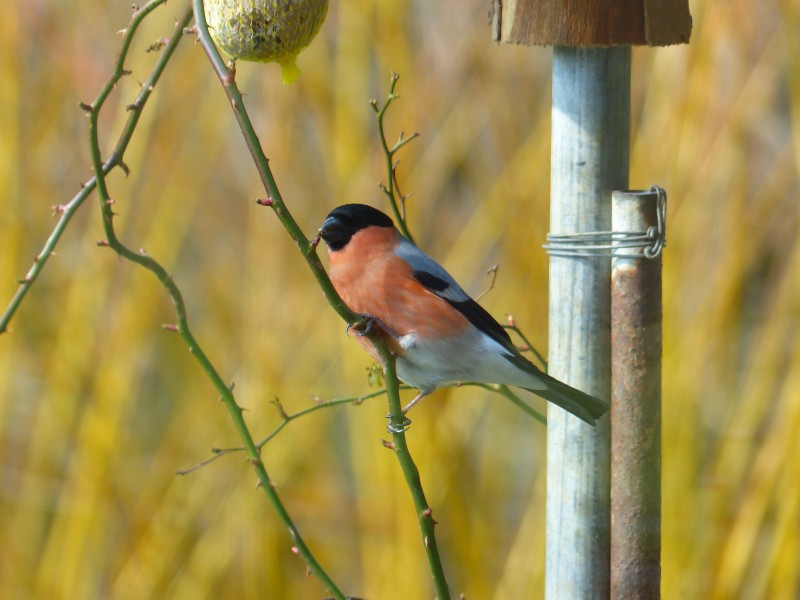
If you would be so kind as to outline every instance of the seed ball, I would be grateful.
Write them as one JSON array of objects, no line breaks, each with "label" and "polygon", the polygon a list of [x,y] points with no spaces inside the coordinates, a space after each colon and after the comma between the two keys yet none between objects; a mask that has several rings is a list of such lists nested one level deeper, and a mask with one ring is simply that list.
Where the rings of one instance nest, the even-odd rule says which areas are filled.
[{"label": "seed ball", "polygon": [[215,43],[229,55],[240,60],[267,62],[276,62],[281,65],[284,84],[293,83],[300,74],[295,62],[299,53],[311,43],[321,27],[327,14],[328,0],[204,0],[204,6],[210,34]]}]

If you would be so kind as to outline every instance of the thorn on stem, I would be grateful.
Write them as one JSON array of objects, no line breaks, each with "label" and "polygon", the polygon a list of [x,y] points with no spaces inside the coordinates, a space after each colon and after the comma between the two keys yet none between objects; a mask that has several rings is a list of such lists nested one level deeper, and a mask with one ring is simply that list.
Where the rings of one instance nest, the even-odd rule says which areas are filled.
[{"label": "thorn on stem", "polygon": [[[161,328],[167,331],[176,332],[179,330],[177,325],[175,324],[163,324],[162,323]],[[213,453],[213,448],[212,451]]]},{"label": "thorn on stem", "polygon": [[393,442],[383,439],[380,440],[384,448],[391,450],[395,450],[395,446]]},{"label": "thorn on stem", "polygon": [[109,245],[108,241],[106,240],[101,240],[95,243],[99,247],[108,247]]},{"label": "thorn on stem", "polygon": [[269,207],[273,206],[274,202],[272,198],[270,197],[266,197],[268,198],[259,198],[255,200],[258,205]]},{"label": "thorn on stem", "polygon": [[127,178],[130,174],[130,170],[128,166],[124,161],[120,160],[118,163],[119,168],[122,170]]},{"label": "thorn on stem", "polygon": [[58,204],[51,207],[52,214],[53,218],[60,214],[63,214],[67,208],[66,205]]},{"label": "thorn on stem", "polygon": [[80,101],[79,106],[82,110],[88,114],[93,113],[94,109],[93,105],[85,103],[86,102],[81,102]]},{"label": "thorn on stem", "polygon": [[284,421],[289,421],[290,419],[278,397],[276,396],[271,402],[276,408],[279,414],[280,418]]},{"label": "thorn on stem", "polygon": [[227,64],[227,72],[224,81],[225,84],[231,84],[235,82],[236,74],[236,58],[231,58]]},{"label": "thorn on stem", "polygon": [[145,52],[147,53],[160,51],[166,45],[168,40],[165,38],[160,38],[152,44],[146,48]]}]

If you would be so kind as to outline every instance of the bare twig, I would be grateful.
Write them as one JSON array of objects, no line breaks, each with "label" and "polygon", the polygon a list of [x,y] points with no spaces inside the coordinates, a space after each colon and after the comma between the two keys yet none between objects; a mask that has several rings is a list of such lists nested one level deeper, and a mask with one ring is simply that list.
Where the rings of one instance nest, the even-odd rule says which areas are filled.
[{"label": "bare twig", "polygon": [[476,302],[483,298],[487,294],[492,290],[496,281],[499,265],[495,263],[491,268],[487,270],[486,274],[491,277],[488,287],[474,298]]},{"label": "bare twig", "polygon": [[541,369],[546,373],[548,369],[548,364],[546,360],[530,342],[524,333],[517,325],[512,315],[508,315],[508,324],[503,326],[506,329],[512,331],[521,338],[525,345],[519,349],[524,352],[528,351],[532,352],[538,362]]},{"label": "bare twig", "polygon": [[[294,413],[287,413],[280,402],[273,400],[279,411],[282,421],[268,435],[256,444],[256,448],[260,451],[292,422],[317,411],[344,405],[358,405],[367,400],[387,394],[387,388],[382,389],[363,395],[335,399],[326,401],[320,399],[312,406]],[[497,384],[463,383],[458,387],[478,387],[504,397],[520,408],[527,414],[542,424],[546,424],[546,417],[527,404],[506,386]],[[211,448],[211,456],[192,466],[176,471],[176,475],[186,475],[192,473],[225,456],[248,450],[243,446],[226,448]],[[399,391],[415,389],[411,386],[399,385]]]},{"label": "bare twig", "polygon": [[[378,397],[386,394],[386,388],[374,392],[358,396],[335,399],[327,401],[319,401],[312,406],[291,414],[287,413],[280,402],[273,401],[279,411],[282,420],[280,424],[268,435],[256,444],[259,451],[282,431],[287,426],[293,421],[318,411],[342,405],[358,405],[366,400]],[[191,467],[177,471],[176,474],[181,475],[189,474],[213,462],[222,457],[233,453],[246,451],[244,446],[220,449],[216,448],[211,449],[212,456]],[[399,390],[413,389],[409,386],[400,385]]]},{"label": "bare twig", "polygon": [[500,394],[521,409],[527,414],[539,422],[543,424],[547,423],[546,417],[530,406],[526,403],[510,389],[507,385],[493,384],[472,383],[468,385],[472,385],[478,387]]},{"label": "bare twig", "polygon": [[398,99],[399,95],[394,92],[399,76],[394,70],[391,74],[389,93],[383,105],[379,107],[377,101],[373,99],[370,104],[375,112],[377,119],[379,136],[386,163],[387,175],[387,183],[378,185],[387,197],[401,233],[410,241],[415,243],[407,226],[405,202],[411,196],[401,194],[397,177],[397,169],[398,163],[394,157],[397,152],[408,143],[420,135],[419,132],[414,132],[408,137],[401,131],[397,141],[392,148],[389,148],[386,138],[384,127],[384,118],[387,111],[394,100]]}]

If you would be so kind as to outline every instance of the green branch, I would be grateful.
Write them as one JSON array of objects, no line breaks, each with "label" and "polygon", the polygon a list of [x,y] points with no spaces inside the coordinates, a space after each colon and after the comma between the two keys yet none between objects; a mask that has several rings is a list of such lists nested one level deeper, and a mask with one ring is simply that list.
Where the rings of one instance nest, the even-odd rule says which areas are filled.
[{"label": "green branch", "polygon": [[[268,196],[258,203],[270,206],[301,252],[330,305],[347,322],[352,325],[362,322],[362,318],[347,307],[334,288],[315,251],[320,237],[308,240],[285,205],[250,119],[235,81],[235,64],[228,68],[219,54],[208,32],[202,0],[193,0],[195,11],[196,33],[225,91]],[[408,451],[401,425],[406,421],[400,407],[398,384],[393,359],[378,332],[374,330],[367,335],[383,360],[386,376],[392,424],[401,431],[393,434],[396,452],[416,506],[427,513],[419,516],[423,533],[423,538],[439,600],[447,600],[449,596],[441,562],[439,558],[433,528],[433,520],[424,498],[418,474]],[[332,594],[342,594],[334,588],[328,587]],[[325,575],[320,569],[321,574],[312,569],[317,576]],[[392,87],[397,80],[394,76]]]},{"label": "green branch", "polygon": [[[295,242],[311,268],[320,286],[331,304],[343,318],[352,324],[361,321],[360,317],[349,310],[338,296],[328,278],[316,253],[317,241],[309,241],[284,205],[259,141],[245,108],[242,97],[235,82],[235,65],[228,69],[218,52],[209,35],[202,0],[192,0],[195,17],[195,31],[230,101],[233,110],[268,195],[261,203],[271,206],[289,234]],[[345,600],[345,596],[321,566],[306,545],[282,504],[276,492],[269,483],[263,464],[259,459],[255,464],[264,490],[282,522],[289,530],[295,544],[296,551],[305,561],[311,573],[315,575],[337,600]],[[246,427],[241,431],[249,457],[258,459],[258,451]],[[241,415],[233,402],[230,406],[232,416],[241,420]]]},{"label": "green branch", "polygon": [[329,303],[344,320],[352,325],[361,322],[362,318],[350,310],[337,294],[324,269],[316,251],[319,238],[309,240],[286,207],[269,166],[269,162],[264,153],[245,107],[242,96],[235,81],[236,72],[234,61],[229,68],[221,57],[208,32],[202,0],[193,0],[195,14],[195,31],[229,100],[235,116],[268,197],[257,202],[271,208],[301,252]]},{"label": "green branch", "polygon": [[[182,30],[191,21],[191,10],[187,8],[164,47],[149,76],[142,85],[134,101],[128,106],[129,116],[113,151],[102,166],[101,172],[106,175],[114,168],[118,166],[127,174],[128,170],[123,158],[146,103],[182,37]],[[19,282],[19,286],[4,312],[0,316],[0,335],[8,330],[8,325],[54,251],[57,244],[73,216],[97,185],[97,178],[93,176],[67,204],[54,206],[54,214],[60,214],[59,220],[25,276]],[[133,38],[142,20],[167,0],[153,0],[141,8],[135,9],[129,24],[124,30],[124,36],[113,71],[93,105],[98,102],[102,103],[121,78],[128,74],[124,67]],[[91,109],[91,105],[81,104],[84,110]]]},{"label": "green branch", "polygon": [[411,494],[418,520],[424,546],[435,588],[437,600],[450,600],[450,594],[439,553],[434,530],[436,524],[424,493],[417,468],[412,458],[406,441],[405,432],[408,421],[402,409],[398,388],[395,357],[388,351],[384,343],[376,347],[383,363],[390,411],[390,431],[392,435],[392,442],[388,446],[394,451]]},{"label": "green branch", "polygon": [[162,265],[143,251],[135,252],[120,241],[114,229],[113,201],[107,186],[106,175],[115,166],[120,166],[127,174],[128,170],[122,161],[122,157],[139,119],[142,108],[193,16],[193,6],[188,4],[182,16],[176,24],[174,33],[167,43],[155,69],[132,104],[127,107],[131,113],[123,132],[110,158],[104,164],[99,143],[98,122],[103,105],[119,80],[129,73],[124,66],[133,36],[144,18],[166,0],[154,0],[141,8],[134,8],[134,15],[125,33],[114,71],[92,104],[80,104],[89,117],[89,142],[94,177],[69,206],[62,209],[62,218],[48,243],[55,243],[72,215],[93,189],[97,188],[106,240],[100,245],[107,245],[123,257],[152,272],[165,288],[173,303],[177,321],[176,325],[166,328],[177,331],[220,395],[246,448],[249,460],[255,469],[260,485],[293,538],[296,552],[304,557],[309,567],[338,598],[345,598],[319,567],[307,548],[274,489],[242,415],[242,409],[237,405],[230,386],[225,383],[190,331],[184,300],[179,289]]}]

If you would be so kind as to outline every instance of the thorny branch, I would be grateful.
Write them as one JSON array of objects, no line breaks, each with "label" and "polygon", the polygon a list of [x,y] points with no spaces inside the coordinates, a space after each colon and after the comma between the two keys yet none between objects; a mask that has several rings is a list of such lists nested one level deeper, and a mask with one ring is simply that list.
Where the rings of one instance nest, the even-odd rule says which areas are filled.
[{"label": "thorny branch", "polygon": [[[163,50],[149,76],[142,85],[139,93],[128,107],[129,115],[114,149],[102,165],[101,171],[104,176],[109,174],[115,167],[120,167],[127,176],[129,170],[123,158],[149,97],[182,38],[182,29],[191,21],[191,10],[187,8],[180,20],[173,33],[163,46]],[[18,281],[19,286],[4,312],[0,316],[0,335],[8,330],[9,324],[28,292],[36,281],[49,258],[55,254],[55,248],[73,216],[97,186],[97,178],[93,177],[81,185],[81,190],[66,204],[60,204],[53,207],[53,215],[60,218],[25,276]],[[155,9],[166,2],[166,0],[152,0],[142,7],[134,7],[134,12],[128,25],[123,31],[123,40],[112,72],[95,101],[91,104],[82,103],[81,108],[85,111],[89,110],[98,103],[102,104],[119,81],[130,73],[124,67],[132,41],[142,21]]]}]

